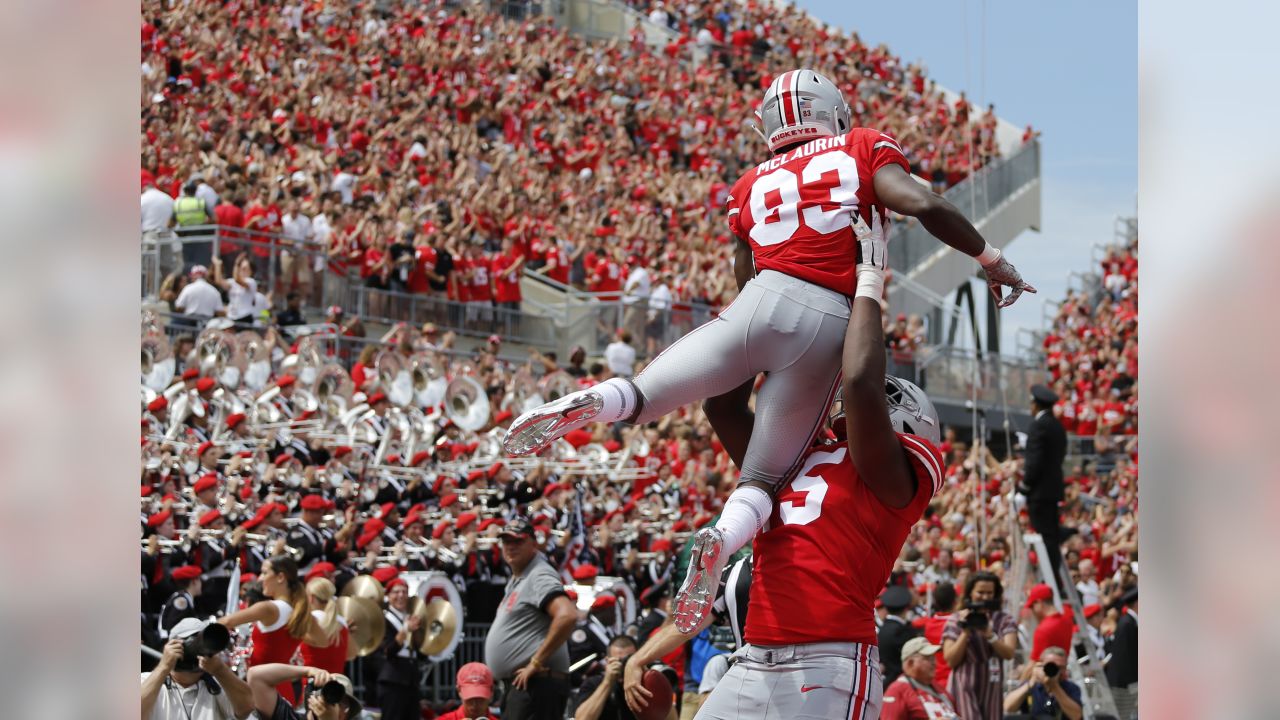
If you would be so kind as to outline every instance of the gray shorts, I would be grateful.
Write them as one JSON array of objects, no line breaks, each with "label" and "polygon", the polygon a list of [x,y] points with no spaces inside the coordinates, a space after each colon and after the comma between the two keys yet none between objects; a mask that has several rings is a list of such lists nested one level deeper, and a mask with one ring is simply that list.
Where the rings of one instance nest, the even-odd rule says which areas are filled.
[{"label": "gray shorts", "polygon": [[764,271],[748,283],[731,305],[717,317],[690,332],[654,359],[634,381],[645,403],[636,423],[648,423],[684,405],[724,394],[764,371],[769,373],[756,398],[755,423],[741,472],[741,480],[759,480],[776,487],[787,480],[799,469],[800,458],[824,423],[839,384],[844,340],[850,312],[850,300],[844,295],[775,271]]},{"label": "gray shorts", "polygon": [[806,719],[873,720],[879,717],[883,692],[877,646],[861,643],[832,642],[782,646],[748,646],[734,656],[739,658],[716,686],[697,713],[695,720],[802,720]]}]

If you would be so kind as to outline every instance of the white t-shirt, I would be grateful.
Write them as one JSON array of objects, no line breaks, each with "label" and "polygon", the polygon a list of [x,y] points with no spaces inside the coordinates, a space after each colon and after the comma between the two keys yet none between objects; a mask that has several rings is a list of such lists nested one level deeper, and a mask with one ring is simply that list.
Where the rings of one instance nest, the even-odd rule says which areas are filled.
[{"label": "white t-shirt", "polygon": [[227,317],[234,319],[238,319],[254,313],[254,301],[257,290],[256,279],[248,278],[245,285],[241,285],[233,278],[228,289]]},{"label": "white t-shirt", "polygon": [[624,303],[628,305],[634,304],[639,301],[647,300],[650,294],[651,286],[651,279],[646,267],[637,267],[630,272],[624,285],[625,296]]},{"label": "white t-shirt", "polygon": [[606,363],[614,374],[623,377],[629,377],[633,374],[637,353],[635,348],[619,340],[608,345],[605,351]]},{"label": "white t-shirt", "polygon": [[186,315],[195,315],[211,317],[224,306],[219,292],[202,277],[185,286],[175,301],[174,307]]},{"label": "white t-shirt", "polygon": [[672,295],[669,287],[665,283],[660,285],[652,291],[649,301],[649,309],[657,311],[664,311],[670,309],[672,304]]},{"label": "white t-shirt", "polygon": [[[237,716],[225,689],[216,696],[210,693],[205,682],[198,681],[189,687],[183,688],[175,682],[168,682],[159,690],[152,712],[148,717],[152,720],[171,720],[175,718],[198,720],[229,720]],[[141,682],[145,682],[151,673],[145,671],[141,676]]]},{"label": "white t-shirt", "polygon": [[173,198],[158,189],[152,187],[141,193],[141,231],[146,232],[154,230],[161,230],[167,228],[173,216],[173,208],[174,202]]},{"label": "white t-shirt", "polygon": [[312,220],[304,214],[300,213],[296,215],[285,215],[282,219],[283,234],[288,238],[300,242],[310,241],[313,236]]},{"label": "white t-shirt", "polygon": [[352,204],[354,197],[353,191],[356,178],[354,175],[346,172],[339,172],[334,178],[331,185],[331,190],[336,191],[340,193],[344,204]]}]

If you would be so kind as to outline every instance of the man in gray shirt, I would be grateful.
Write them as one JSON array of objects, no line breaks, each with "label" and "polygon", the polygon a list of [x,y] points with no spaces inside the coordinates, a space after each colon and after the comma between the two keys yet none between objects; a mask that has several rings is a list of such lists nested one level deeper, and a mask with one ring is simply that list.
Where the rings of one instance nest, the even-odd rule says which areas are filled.
[{"label": "man in gray shirt", "polygon": [[576,608],[565,592],[563,582],[555,569],[540,552],[533,525],[524,517],[516,517],[501,533],[502,556],[513,572],[486,639],[485,662],[496,678],[506,683],[502,712],[503,720],[561,720],[570,694],[569,659],[566,642],[577,620]]}]

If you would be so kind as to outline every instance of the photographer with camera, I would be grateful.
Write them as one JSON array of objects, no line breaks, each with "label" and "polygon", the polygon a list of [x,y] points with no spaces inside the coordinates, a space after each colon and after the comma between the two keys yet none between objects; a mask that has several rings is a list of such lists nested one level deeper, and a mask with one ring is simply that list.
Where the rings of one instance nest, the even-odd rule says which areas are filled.
[{"label": "photographer with camera", "polygon": [[[573,720],[633,720],[637,717],[627,703],[622,682],[628,659],[637,652],[637,642],[628,635],[619,635],[611,640],[603,667],[588,675],[582,686],[578,689],[573,707]],[[673,704],[668,713],[669,720],[675,720],[676,710]]]},{"label": "photographer with camera", "polygon": [[1013,618],[1001,610],[1003,592],[999,577],[986,571],[972,574],[965,584],[964,607],[949,618],[943,630],[943,656],[952,670],[948,689],[952,696],[958,715],[967,720],[1001,720],[1004,674],[1002,661],[1012,659],[1017,646],[1017,625]]},{"label": "photographer with camera", "polygon": [[188,617],[177,623],[170,631],[170,638],[154,671],[141,675],[142,700],[141,717],[153,720],[246,719],[254,709],[250,687],[223,662],[221,655],[230,645],[230,634],[222,626]]},{"label": "photographer with camera", "polygon": [[1048,647],[1041,652],[1040,661],[1030,664],[1024,672],[1024,682],[1006,695],[1004,702],[1004,712],[1035,720],[1043,718],[1077,720],[1082,718],[1082,693],[1079,686],[1067,679],[1067,652],[1061,647]]},{"label": "photographer with camera", "polygon": [[[252,707],[263,720],[348,720],[359,717],[362,711],[362,703],[355,697],[352,683],[345,675],[333,674],[319,668],[278,663],[270,663],[249,668],[248,685],[252,693]],[[309,679],[308,690],[303,698],[302,711],[295,711],[289,703],[275,688],[279,685],[293,682],[304,678]]]}]

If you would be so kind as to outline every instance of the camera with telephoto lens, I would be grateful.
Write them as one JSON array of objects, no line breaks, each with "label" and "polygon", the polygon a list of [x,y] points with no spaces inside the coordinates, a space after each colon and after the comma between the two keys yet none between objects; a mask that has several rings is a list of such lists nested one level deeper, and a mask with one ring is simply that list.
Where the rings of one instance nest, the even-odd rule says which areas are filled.
[{"label": "camera with telephoto lens", "polygon": [[1060,668],[1058,664],[1050,662],[1046,662],[1043,667],[1043,671],[1046,677],[1053,678],[1057,676],[1060,670]]},{"label": "camera with telephoto lens", "polygon": [[988,614],[989,606],[987,602],[981,602],[967,601],[964,608],[970,612],[962,623],[963,627],[967,629],[984,630],[988,628],[990,619]]},{"label": "camera with telephoto lens", "polygon": [[183,657],[174,665],[174,670],[180,672],[199,672],[199,657],[208,657],[219,654],[227,649],[231,643],[230,631],[227,627],[218,623],[210,622],[201,630],[183,639]]},{"label": "camera with telephoto lens", "polygon": [[343,703],[346,697],[345,687],[338,680],[330,680],[320,687],[311,686],[308,691],[308,697],[318,692],[326,705],[335,706]]}]

